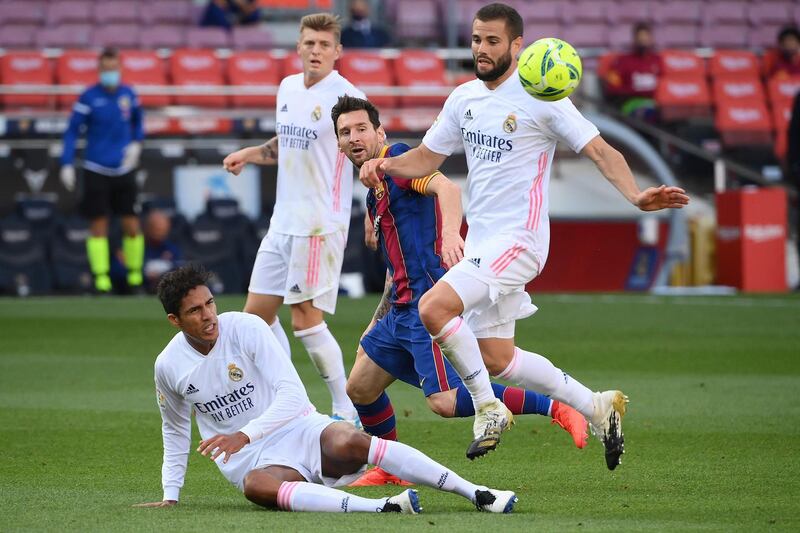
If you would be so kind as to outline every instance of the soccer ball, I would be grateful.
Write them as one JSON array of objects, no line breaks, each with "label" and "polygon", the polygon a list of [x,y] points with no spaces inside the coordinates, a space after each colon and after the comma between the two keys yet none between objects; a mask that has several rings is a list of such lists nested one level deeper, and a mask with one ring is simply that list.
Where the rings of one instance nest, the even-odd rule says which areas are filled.
[{"label": "soccer ball", "polygon": [[536,41],[525,49],[520,56],[518,70],[520,81],[526,92],[538,99],[548,101],[555,101],[569,96],[579,84],[582,74],[582,66],[580,57],[569,43],[556,38],[544,38]]}]

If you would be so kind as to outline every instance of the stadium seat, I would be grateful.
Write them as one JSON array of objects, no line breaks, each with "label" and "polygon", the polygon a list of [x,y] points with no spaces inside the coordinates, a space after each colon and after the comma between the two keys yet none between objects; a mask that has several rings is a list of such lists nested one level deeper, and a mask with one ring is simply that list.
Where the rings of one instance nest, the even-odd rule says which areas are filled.
[{"label": "stadium seat", "polygon": [[243,278],[236,243],[225,238],[224,223],[205,216],[188,227],[184,244],[185,257],[186,261],[200,263],[215,274],[209,286],[214,293],[241,293],[243,285]]},{"label": "stadium seat", "polygon": [[15,204],[15,215],[29,224],[37,239],[44,241],[50,236],[60,218],[56,210],[56,206],[54,202],[46,198],[33,197],[18,200]]},{"label": "stadium seat", "polygon": [[50,2],[48,5],[46,19],[49,26],[61,25],[67,23],[82,23],[87,24],[91,23],[93,18],[92,11],[95,6],[94,2],[83,0],[61,0],[63,1]]},{"label": "stadium seat", "polygon": [[608,32],[605,23],[601,22],[587,22],[583,23],[578,23],[562,27],[562,38],[577,48],[604,48],[608,47]]},{"label": "stadium seat", "polygon": [[701,29],[700,34],[700,45],[715,48],[729,48],[733,49],[746,48],[749,29],[749,27],[745,21],[738,24],[731,23],[727,24],[708,24]]},{"label": "stadium seat", "polygon": [[405,0],[396,3],[393,15],[395,23],[393,28],[396,39],[400,42],[415,41],[438,42],[442,34],[437,3],[433,0]]},{"label": "stadium seat", "polygon": [[39,26],[33,25],[20,25],[11,23],[0,27],[0,47],[12,49],[30,49],[34,48],[35,40],[35,33]]},{"label": "stadium seat", "polygon": [[767,82],[769,99],[773,107],[776,106],[791,105],[795,96],[800,90],[800,77],[793,77],[789,78],[773,78]]},{"label": "stadium seat", "polygon": [[283,61],[283,72],[282,77],[303,72],[303,67],[302,60],[297,54],[290,51]]},{"label": "stadium seat", "polygon": [[281,80],[280,63],[267,52],[251,51],[233,52],[227,62],[227,76],[231,86],[271,85],[276,86],[274,90],[264,91],[259,94],[247,95],[235,95],[231,97],[234,107],[251,107],[274,108],[276,100],[277,87]]},{"label": "stadium seat", "polygon": [[3,23],[9,26],[19,24],[33,25],[38,26],[44,23],[46,18],[46,9],[49,3],[45,1],[29,0],[5,1],[2,6],[2,17]]},{"label": "stadium seat", "polygon": [[[781,26],[786,26],[788,22],[792,19],[792,2],[771,1],[769,2],[758,2],[747,6],[747,16],[753,26],[757,27],[766,25]],[[777,32],[774,37],[777,38]]]},{"label": "stadium seat", "polygon": [[170,233],[168,239],[176,243],[182,244],[186,237],[188,223],[184,215],[178,212],[174,199],[163,197],[152,197],[141,202],[141,215],[145,218],[149,211],[154,210],[158,210],[164,213],[170,220],[171,224]]},{"label": "stadium seat", "polygon": [[659,53],[662,59],[663,76],[680,76],[685,75],[705,77],[707,74],[706,64],[704,59],[700,57],[694,52],[682,50],[663,50]]},{"label": "stadium seat", "polygon": [[185,45],[185,29],[183,26],[169,25],[158,25],[156,26],[148,26],[141,29],[140,34],[140,44],[143,49],[169,48],[174,49],[183,48]]},{"label": "stadium seat", "polygon": [[[404,88],[409,88],[411,92],[415,88],[443,88],[447,86],[444,62],[433,51],[413,50],[406,50],[394,60],[394,70],[398,85]],[[416,96],[403,94],[400,98],[400,105],[404,107],[423,106],[436,106],[441,107],[446,99],[446,95],[438,96]]]},{"label": "stadium seat", "polygon": [[228,31],[222,28],[208,27],[189,27],[186,31],[186,47],[194,49],[227,48],[230,46],[230,39]]},{"label": "stadium seat", "polygon": [[734,103],[743,101],[766,104],[765,94],[760,79],[756,77],[744,76],[735,77],[727,76],[722,76],[714,79],[712,83],[714,99],[716,103],[723,101],[730,101]]},{"label": "stadium seat", "polygon": [[30,224],[16,215],[12,215],[0,221],[0,293],[23,295],[47,293],[51,288],[51,279],[47,266],[46,241],[38,239]]},{"label": "stadium seat", "polygon": [[525,43],[531,43],[539,39],[550,37],[560,38],[563,33],[563,25],[558,21],[542,23],[532,21],[525,24]]},{"label": "stadium seat", "polygon": [[[195,225],[206,220],[220,223],[225,240],[234,244],[236,251],[236,258],[243,271],[252,265],[245,265],[245,258],[251,256],[251,248],[252,244],[250,232],[252,224],[248,217],[241,213],[237,201],[229,198],[221,198],[217,199],[208,199],[204,213],[197,217]],[[249,281],[249,270],[246,277]]]},{"label": "stadium seat", "polygon": [[138,24],[140,20],[140,6],[148,10],[151,6],[151,2],[142,6],[143,2],[139,2],[134,0],[116,0],[114,1],[106,1],[96,2],[94,8],[94,20],[99,25],[104,25],[112,23],[134,23]]},{"label": "stadium seat", "polygon": [[[65,52],[56,60],[56,80],[58,84],[79,86],[81,92],[87,87],[98,82],[98,55],[95,51],[70,50]],[[69,109],[78,97],[80,93],[58,95],[57,100],[58,106],[63,109]]]},{"label": "stadium seat", "polygon": [[702,20],[701,15],[701,11],[705,3],[701,0],[680,0],[676,1],[659,2],[653,5],[651,13],[654,23],[659,26],[664,24],[673,23],[685,23],[696,24],[697,20]]},{"label": "stadium seat", "polygon": [[[174,52],[170,59],[170,68],[173,85],[186,87],[217,86],[224,85],[221,62],[211,50],[182,49]],[[180,95],[175,97],[175,102],[180,105],[191,105],[203,107],[225,107],[228,102],[228,97],[224,95]]]},{"label": "stadium seat", "polygon": [[567,5],[561,11],[563,22],[567,24],[590,22],[605,23],[613,8],[614,2],[603,0],[578,0],[573,2],[571,6]]},{"label": "stadium seat", "polygon": [[86,251],[86,241],[89,236],[89,222],[78,216],[74,216],[61,221],[56,227],[49,242],[49,254],[54,288],[59,291],[75,293],[88,293],[93,291],[93,278]]},{"label": "stadium seat", "polygon": [[232,33],[231,39],[233,48],[240,50],[256,50],[266,52],[273,46],[273,39],[271,33],[262,27],[244,26],[246,27],[234,27]]},{"label": "stadium seat", "polygon": [[767,49],[773,46],[776,41],[776,37],[779,33],[782,27],[779,25],[760,25],[749,29],[747,42],[750,49]]},{"label": "stadium seat", "polygon": [[142,22],[149,27],[156,24],[184,26],[194,23],[192,8],[192,0],[160,0],[148,3],[145,9],[142,9],[140,14]]},{"label": "stadium seat", "polygon": [[765,104],[761,102],[752,102],[745,100],[723,100],[717,102],[717,109],[715,119],[715,126],[719,132],[723,143],[727,147],[749,146],[756,145],[770,145],[772,141],[772,121]]},{"label": "stadium seat", "polygon": [[[122,78],[124,82],[140,89],[149,86],[163,86],[167,85],[166,75],[163,62],[154,51],[141,51],[127,50],[121,52]],[[148,95],[139,94],[140,103],[146,107],[161,107],[171,104],[171,96],[167,95],[147,94]]]},{"label": "stadium seat", "polygon": [[[525,33],[528,34],[528,29],[530,24],[560,24],[562,20],[562,9],[563,1],[555,0],[538,0],[535,2],[523,2],[517,5],[517,9],[525,24]],[[526,42],[535,40],[535,38],[527,39],[526,37]]]},{"label": "stadium seat", "polygon": [[243,260],[242,264],[243,272],[244,289],[246,292],[249,282],[256,256],[262,240],[266,235],[269,228],[271,215],[269,214],[263,214],[255,221],[251,222],[248,226],[242,248],[243,252]]},{"label": "stadium seat", "polygon": [[[48,60],[39,52],[9,52],[0,57],[0,79],[4,85],[25,85],[30,84],[51,85],[53,81],[52,69]],[[31,107],[46,108],[52,106],[53,99],[51,95],[16,94],[0,95],[0,100],[5,108],[18,108]]]},{"label": "stadium seat", "polygon": [[711,115],[711,100],[710,95],[705,77],[694,75],[681,75],[679,76],[662,76],[655,94],[655,99],[659,108],[661,119],[667,121],[679,120],[697,117],[706,117]]},{"label": "stadium seat", "polygon": [[36,33],[35,41],[38,48],[87,48],[91,43],[92,28],[91,24],[76,24],[66,24],[56,27],[40,28]]},{"label": "stadium seat", "polygon": [[672,48],[694,48],[698,43],[698,28],[694,25],[683,23],[664,23],[666,24],[655,26],[653,33],[655,42],[658,47],[663,49]]},{"label": "stadium seat", "polygon": [[116,24],[111,24],[96,28],[93,33],[92,38],[93,45],[98,48],[107,47],[114,47],[120,49],[135,49],[139,48],[140,40],[140,28],[139,24],[121,23]]},{"label": "stadium seat", "polygon": [[[617,23],[629,23],[646,22],[652,19],[652,6],[645,2],[638,0],[624,0],[611,4],[608,10],[608,20]],[[629,39],[631,34],[629,33]]]},{"label": "stadium seat", "polygon": [[722,24],[746,23],[747,17],[747,6],[744,2],[730,1],[717,1],[713,2],[707,2],[703,10],[702,17],[706,24],[712,26]]},{"label": "stadium seat", "polygon": [[709,61],[709,68],[711,76],[716,78],[722,76],[744,77],[745,76],[756,78],[759,76],[759,68],[758,59],[754,53],[744,50],[717,50]]},{"label": "stadium seat", "polygon": [[397,97],[392,95],[374,96],[370,94],[370,88],[378,86],[394,87],[393,76],[387,60],[376,53],[350,51],[343,54],[339,61],[339,72],[357,87],[364,91],[369,99],[378,107],[397,107]]}]

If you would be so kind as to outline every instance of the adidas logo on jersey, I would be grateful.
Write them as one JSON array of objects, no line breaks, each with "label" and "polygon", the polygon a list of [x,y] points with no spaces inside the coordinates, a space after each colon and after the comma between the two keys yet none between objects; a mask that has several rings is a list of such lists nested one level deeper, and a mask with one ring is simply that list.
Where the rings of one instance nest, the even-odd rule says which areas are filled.
[{"label": "adidas logo on jersey", "polygon": [[301,290],[297,284],[294,284],[289,290],[289,292],[296,293],[301,293]]},{"label": "adidas logo on jersey", "polygon": [[190,383],[186,391],[186,395],[190,395],[199,392],[199,388],[198,390],[194,385]]},{"label": "adidas logo on jersey", "polygon": [[468,261],[474,265],[479,268],[480,266],[481,259],[479,258],[469,258]]},{"label": "adidas logo on jersey", "polygon": [[284,104],[280,110],[282,112],[288,112],[288,109],[287,104]]},{"label": "adidas logo on jersey", "polygon": [[471,109],[468,109],[464,115],[464,119],[467,120],[472,120],[473,118],[471,111]]}]

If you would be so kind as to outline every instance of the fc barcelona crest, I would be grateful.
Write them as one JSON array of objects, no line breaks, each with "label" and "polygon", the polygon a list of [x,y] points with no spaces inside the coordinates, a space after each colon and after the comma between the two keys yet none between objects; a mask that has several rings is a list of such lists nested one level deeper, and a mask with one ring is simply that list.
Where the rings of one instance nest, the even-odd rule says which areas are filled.
[{"label": "fc barcelona crest", "polygon": [[503,124],[503,130],[507,133],[513,133],[517,130],[516,116],[513,114],[509,114],[505,120]]},{"label": "fc barcelona crest", "polygon": [[374,189],[374,193],[377,200],[381,200],[385,194],[385,190],[383,184],[384,183],[379,183]]}]

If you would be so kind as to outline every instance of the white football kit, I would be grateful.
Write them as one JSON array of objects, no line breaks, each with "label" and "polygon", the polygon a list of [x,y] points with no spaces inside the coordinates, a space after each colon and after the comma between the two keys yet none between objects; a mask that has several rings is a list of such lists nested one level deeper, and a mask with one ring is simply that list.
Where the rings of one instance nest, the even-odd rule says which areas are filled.
[{"label": "white football kit", "polygon": [[339,96],[348,95],[363,98],[365,94],[333,70],[329,75],[309,88],[305,87],[303,73],[287,76],[279,86],[276,108],[276,134],[278,138],[278,170],[276,202],[268,233],[263,239],[256,258],[248,292],[282,296],[288,304],[313,300],[314,306],[331,314],[335,311],[339,279],[349,224],[352,199],[353,165],[338,149],[331,112]]},{"label": "white football kit", "polygon": [[320,438],[322,432],[333,420],[316,412],[288,356],[278,343],[269,327],[256,315],[229,311],[218,316],[219,338],[209,353],[204,355],[195,350],[181,331],[168,343],[155,362],[156,392],[162,418],[163,454],[162,481],[165,500],[178,500],[180,490],[183,485],[191,443],[191,415],[194,411],[201,438],[206,439],[218,434],[245,433],[251,441],[224,464],[221,456],[216,462],[223,475],[242,491],[244,477],[252,470],[270,465],[288,466],[300,472],[308,481],[332,486],[346,484],[357,478],[360,473],[338,479],[322,477]]},{"label": "white football kit", "polygon": [[[581,115],[569,99],[550,102],[535,100],[523,90],[516,71],[495,90],[489,90],[481,80],[474,80],[457,87],[448,98],[440,114],[421,142],[434,153],[450,155],[463,143],[468,167],[467,190],[468,202],[466,210],[469,229],[465,243],[464,258],[441,278],[455,289],[465,304],[464,317],[477,337],[512,337],[514,320],[528,316],[536,311],[523,287],[542,271],[549,251],[549,178],[557,141],[563,141],[577,153],[599,133],[596,127]],[[470,297],[476,279],[489,286],[489,295],[482,302]]]}]

